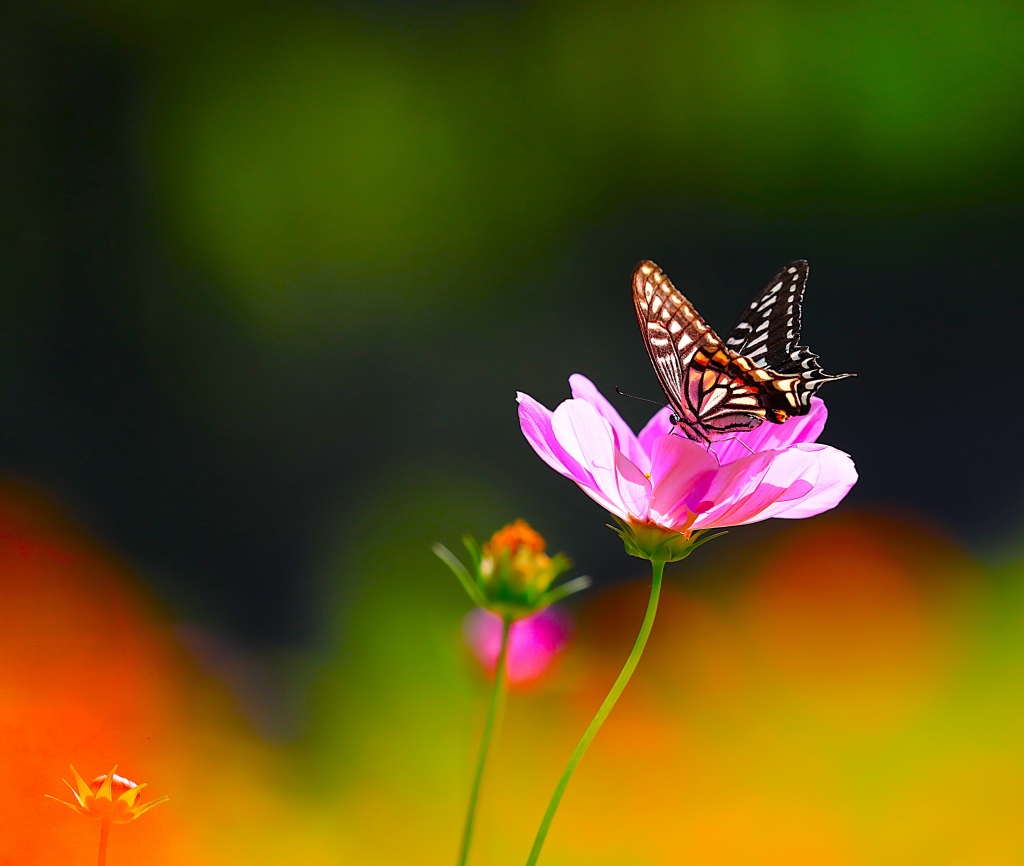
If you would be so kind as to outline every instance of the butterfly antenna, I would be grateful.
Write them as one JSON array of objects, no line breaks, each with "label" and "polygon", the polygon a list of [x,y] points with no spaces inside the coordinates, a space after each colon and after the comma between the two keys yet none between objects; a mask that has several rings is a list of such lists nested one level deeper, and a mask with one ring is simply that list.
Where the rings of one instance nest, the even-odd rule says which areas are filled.
[{"label": "butterfly antenna", "polygon": [[621,396],[646,402],[660,406],[665,405],[656,401],[641,397],[629,394],[623,391],[617,386],[615,386],[615,392]]}]

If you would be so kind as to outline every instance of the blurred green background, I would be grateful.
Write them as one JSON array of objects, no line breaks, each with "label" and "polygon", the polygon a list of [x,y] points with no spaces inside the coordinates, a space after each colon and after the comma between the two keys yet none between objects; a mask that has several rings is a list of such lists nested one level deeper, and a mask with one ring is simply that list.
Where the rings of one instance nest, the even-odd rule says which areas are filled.
[{"label": "blurred green background", "polygon": [[[1015,386],[1024,306],[1024,6],[1011,2],[472,2],[197,2],[193,0],[8,0],[0,13],[0,473],[41,491],[137,573],[206,670],[229,682],[249,721],[267,741],[314,740],[333,698],[310,698],[348,639],[363,647],[387,615],[346,616],[368,597],[371,573],[409,589],[432,568],[427,544],[473,530],[480,537],[522,515],[596,579],[598,594],[637,574],[598,508],[536,459],[518,432],[513,393],[521,388],[551,406],[568,395],[567,375],[582,371],[602,389],[660,397],[630,311],[629,276],[637,259],[654,258],[720,331],[769,275],[795,257],[811,260],[804,335],[830,371],[860,374],[824,392],[832,414],[824,440],[853,454],[862,477],[842,510],[885,515],[997,567],[1019,555],[1024,534],[1024,464],[1015,453],[1024,416]],[[425,694],[444,688],[469,713],[476,674],[461,664],[422,672]],[[423,737],[454,737],[448,747],[408,749],[464,780],[445,748],[461,750],[473,726],[445,728],[436,718]],[[731,533],[728,548],[763,558],[781,531],[768,524]],[[366,698],[355,675],[335,669],[337,695],[355,688],[358,702],[416,701],[408,694]],[[728,573],[726,555],[707,549],[693,567]],[[650,406],[618,400],[623,416],[642,424]],[[403,597],[393,616],[416,619],[415,594]],[[453,588],[442,632],[463,602]],[[401,541],[410,513],[428,521]],[[377,646],[381,666],[398,625]]]},{"label": "blurred green background", "polygon": [[[423,467],[501,487],[512,515],[523,514],[603,581],[628,567],[591,506],[547,473],[519,438],[513,395],[520,388],[551,404],[567,395],[566,376],[583,371],[602,388],[659,396],[630,316],[628,276],[638,258],[655,258],[720,330],[779,265],[802,256],[813,265],[805,333],[831,370],[860,374],[825,394],[833,410],[828,441],[855,454],[863,476],[851,502],[921,512],[958,538],[996,552],[1014,544],[1024,515],[1024,463],[1009,456],[1022,413],[1012,385],[1021,312],[1024,103],[1024,10],[1016,3],[540,3],[17,2],[0,11],[3,107],[0,169],[4,288],[0,324],[0,458],[7,473],[43,486],[139,565],[178,610],[250,642],[303,642],[316,633],[317,568],[340,516],[358,511],[364,495]],[[646,418],[644,405],[620,400],[631,421]]]}]

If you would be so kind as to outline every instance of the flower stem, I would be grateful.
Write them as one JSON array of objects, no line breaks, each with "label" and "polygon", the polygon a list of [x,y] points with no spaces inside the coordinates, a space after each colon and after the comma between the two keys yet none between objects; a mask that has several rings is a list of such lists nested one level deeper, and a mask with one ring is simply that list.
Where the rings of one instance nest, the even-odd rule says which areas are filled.
[{"label": "flower stem", "polygon": [[665,561],[652,561],[652,587],[645,616],[632,650],[612,687],[573,752],[560,778],[543,817],[527,862],[527,866],[535,866],[561,799],[577,766],[597,733],[615,705],[629,681],[645,648],[657,612]]},{"label": "flower stem", "polygon": [[108,840],[111,823],[108,819],[101,820],[98,859],[97,866],[105,866]]},{"label": "flower stem", "polygon": [[468,808],[458,864],[464,866],[467,862],[473,834],[476,812],[485,765],[496,721],[506,686],[506,664],[510,631],[512,620],[508,617],[503,618],[501,643],[486,717],[477,759]]}]

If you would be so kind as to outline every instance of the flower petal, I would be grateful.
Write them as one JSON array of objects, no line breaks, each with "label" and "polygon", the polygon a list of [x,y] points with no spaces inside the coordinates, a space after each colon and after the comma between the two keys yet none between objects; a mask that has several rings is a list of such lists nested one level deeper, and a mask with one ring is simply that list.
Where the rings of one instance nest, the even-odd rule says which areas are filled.
[{"label": "flower petal", "polygon": [[642,473],[615,448],[615,436],[611,424],[601,416],[589,402],[581,399],[571,399],[560,404],[553,413],[552,428],[559,443],[571,457],[590,472],[595,486],[581,485],[598,501],[613,513],[621,517],[635,516],[645,520],[646,505],[643,510],[644,517],[631,509],[642,492],[637,489],[640,479],[646,480]]},{"label": "flower petal", "polygon": [[521,429],[528,441],[540,457],[555,470],[574,481],[593,499],[607,510],[623,518],[628,516],[620,502],[610,500],[601,490],[592,473],[564,448],[555,434],[553,426],[554,413],[529,396],[520,392],[518,396]]},{"label": "flower petal", "polygon": [[556,608],[548,608],[536,614],[513,623],[510,631],[507,668],[510,682],[517,683],[535,680],[547,671],[557,654],[565,647],[571,632],[571,623],[568,615]]},{"label": "flower petal", "polygon": [[147,787],[148,783],[142,783],[128,788],[118,797],[118,801],[124,802],[129,809],[133,808],[138,797],[142,790]]},{"label": "flower petal", "polygon": [[[555,608],[549,608],[513,622],[510,629],[506,671],[510,682],[517,683],[536,679],[546,671],[557,654],[565,646],[571,631],[571,623],[567,614]],[[491,673],[495,670],[500,649],[503,624],[500,615],[478,608],[469,612],[463,622],[463,638],[485,669]]]},{"label": "flower petal", "polygon": [[650,470],[648,453],[641,446],[636,435],[611,404],[598,390],[588,378],[578,373],[570,376],[569,381],[573,398],[585,400],[610,424],[614,433],[616,448],[644,473]]},{"label": "flower petal", "polygon": [[[571,399],[561,403],[552,413],[552,429],[558,443],[571,458],[586,469],[595,479],[614,474],[615,452],[615,436],[610,424],[602,418],[593,406],[584,400]],[[609,484],[607,489],[614,489],[614,484]]]},{"label": "flower petal", "polygon": [[89,786],[74,767],[73,765],[69,765],[73,775],[76,781],[77,787],[76,797],[80,804],[84,806],[85,800],[89,797],[93,796],[93,792]]},{"label": "flower petal", "polygon": [[756,492],[778,452],[754,453],[719,467],[713,474],[703,502],[696,504],[692,509],[699,513],[693,524],[693,529],[700,529],[736,525],[741,522],[741,509],[746,500]]},{"label": "flower petal", "polygon": [[647,521],[649,514],[652,490],[652,484],[646,475],[623,454],[617,451],[615,464],[617,485],[619,496],[630,516],[642,521]]},{"label": "flower petal", "polygon": [[566,452],[555,436],[552,425],[553,412],[525,393],[517,392],[518,412],[522,432],[535,451],[551,468],[581,484],[594,482],[591,474]]},{"label": "flower petal", "polygon": [[671,529],[684,528],[694,507],[704,499],[707,489],[719,467],[717,461],[698,443],[678,435],[662,435],[653,440],[651,481],[653,486],[653,494],[651,500],[651,519],[659,525]]},{"label": "flower petal", "polygon": [[652,417],[638,435],[638,441],[646,454],[652,454],[654,442],[658,437],[672,433],[672,425],[670,421],[672,410],[670,406],[665,406]]},{"label": "flower petal", "polygon": [[852,463],[847,456],[827,446],[805,443],[780,451],[764,452],[723,467],[722,473],[729,471],[730,478],[717,479],[710,495],[726,493],[726,497],[694,522],[694,528],[748,524],[791,513],[795,516],[811,516],[829,509],[839,502],[856,479],[855,471],[851,479]]},{"label": "flower petal", "polygon": [[815,442],[825,426],[828,414],[824,403],[819,397],[812,397],[810,410],[807,415],[794,417],[779,425],[765,421],[753,430],[742,432],[721,441],[713,446],[723,464],[730,463],[752,452],[759,452],[773,450],[782,450],[795,444]]},{"label": "flower petal", "polygon": [[117,769],[116,763],[109,772],[105,776],[95,796],[97,800],[103,800],[112,801],[112,786],[115,773]]},{"label": "flower petal", "polygon": [[136,819],[146,812],[158,805],[168,801],[169,797],[166,795],[157,799],[140,805],[136,807],[129,812],[130,818],[126,820],[117,821],[117,823],[127,823],[127,821]]},{"label": "flower petal", "polygon": [[77,813],[81,814],[80,809],[74,805],[49,794],[44,794],[44,797],[48,798],[64,805],[71,809]]},{"label": "flower petal", "polygon": [[727,519],[733,524],[738,525],[762,521],[791,506],[794,502],[812,491],[818,475],[818,462],[814,456],[794,449],[776,452],[766,471],[753,491],[739,501],[729,510]]},{"label": "flower petal", "polygon": [[844,452],[829,446],[813,444],[796,446],[801,450],[814,453],[818,462],[818,477],[812,490],[774,515],[781,518],[794,519],[814,516],[835,507],[846,495],[859,478],[852,458]]}]

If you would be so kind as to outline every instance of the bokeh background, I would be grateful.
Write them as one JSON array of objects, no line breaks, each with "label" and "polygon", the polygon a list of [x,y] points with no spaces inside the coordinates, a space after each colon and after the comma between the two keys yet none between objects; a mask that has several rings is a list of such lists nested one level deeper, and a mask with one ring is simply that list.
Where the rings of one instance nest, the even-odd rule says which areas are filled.
[{"label": "bokeh background", "polygon": [[[484,797],[475,863],[521,863],[560,767],[625,655],[642,615],[646,584],[593,503],[536,459],[517,431],[515,389],[555,405],[573,371],[644,397],[660,396],[633,321],[628,278],[637,259],[656,259],[716,328],[725,329],[763,280],[795,257],[812,262],[804,335],[831,371],[859,374],[824,391],[831,413],[824,440],[854,455],[862,480],[834,515],[739,529],[675,568],[648,658],[572,784],[542,862],[557,864],[1013,864],[1024,862],[1024,480],[1016,380],[1024,302],[1024,6],[1014,2],[566,2],[9,0],[0,7],[0,785],[0,864],[87,863],[95,854],[95,827],[49,801],[71,761],[88,777],[113,765],[172,801],[113,835],[109,863],[453,863],[488,679],[460,638],[468,601],[428,548],[525,517],[597,584],[571,606],[575,635],[544,677],[513,690]],[[619,398],[622,415],[641,424],[652,407]]]}]

